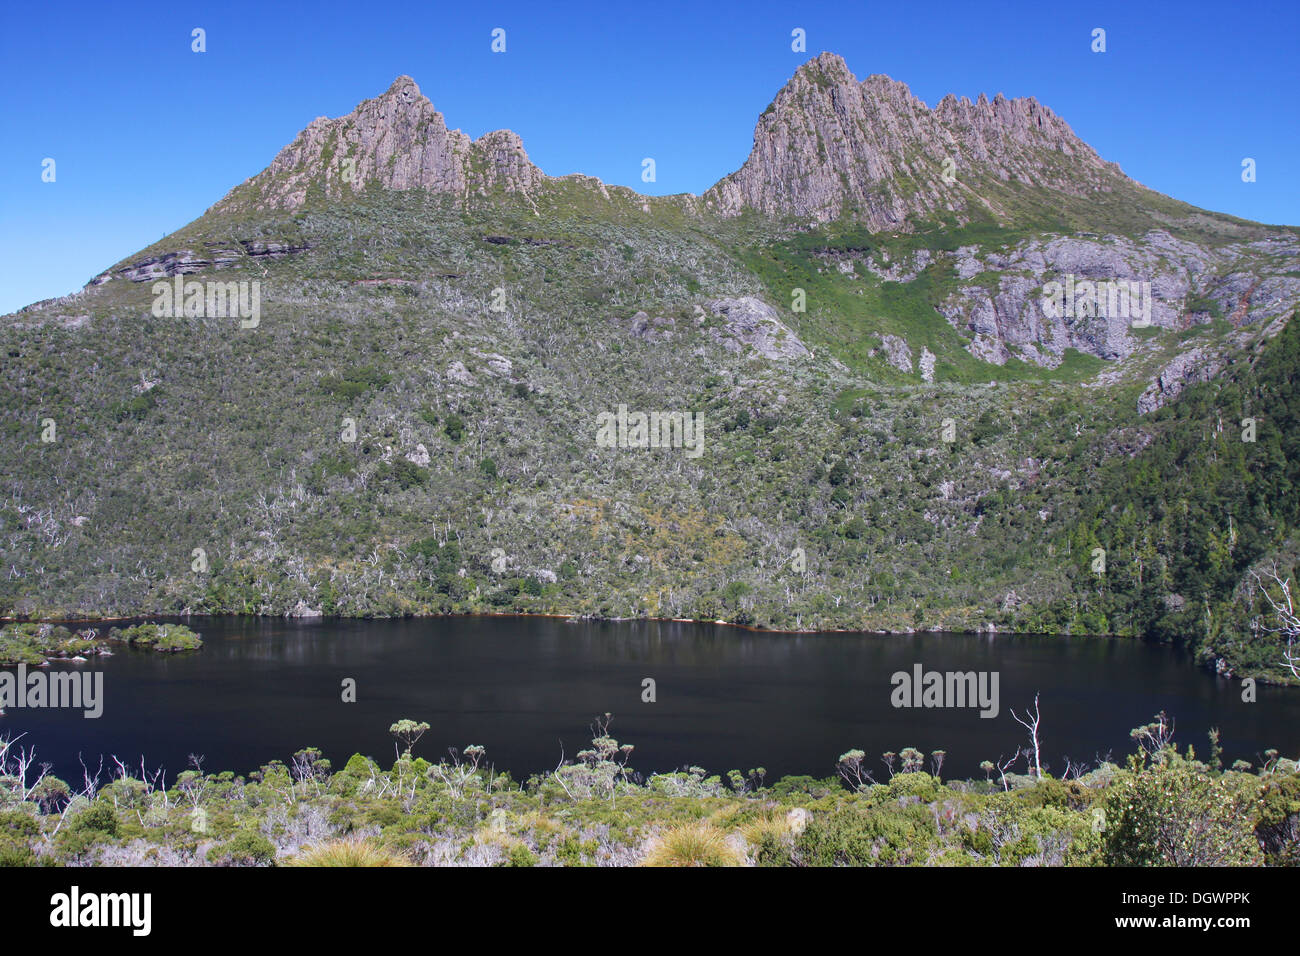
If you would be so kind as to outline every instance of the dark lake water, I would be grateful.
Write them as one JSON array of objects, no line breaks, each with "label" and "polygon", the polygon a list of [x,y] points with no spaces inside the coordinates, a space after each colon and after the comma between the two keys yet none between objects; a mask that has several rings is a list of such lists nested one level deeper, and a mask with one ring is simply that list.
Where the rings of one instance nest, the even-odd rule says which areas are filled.
[{"label": "dark lake water", "polygon": [[[930,633],[904,636],[761,634],[712,625],[665,623],[602,623],[506,617],[310,622],[232,618],[192,619],[206,641],[202,651],[173,656],[127,651],[72,667],[104,671],[104,715],[86,720],[79,711],[12,709],[0,721],[0,732],[19,733],[66,780],[80,779],[79,753],[95,764],[102,753],[166,768],[169,778],[185,767],[188,753],[205,754],[205,770],[246,772],[307,746],[320,747],[338,768],[355,751],[389,762],[394,754],[388,726],[406,716],[432,725],[414,752],[435,759],[449,746],[484,745],[488,760],[519,778],[550,768],[587,745],[593,715],[613,712],[612,736],[635,746],[631,766],[644,773],[695,764],[714,772],[765,766],[769,780],[788,774],[831,775],[838,755],[854,747],[865,750],[875,771],[880,753],[910,747],[947,751],[944,776],[982,776],[978,763],[1013,753],[1026,736],[1010,715],[1040,695],[1044,760],[1059,774],[1067,757],[1090,762],[1111,751],[1117,761],[1131,750],[1128,733],[1163,708],[1176,719],[1177,739],[1205,754],[1207,728],[1220,727],[1227,758],[1253,761],[1269,746],[1300,757],[1300,692],[1261,686],[1255,703],[1241,701],[1240,686],[1193,667],[1179,651],[1132,640]],[[901,709],[891,705],[892,673],[925,670],[998,672],[1000,713],[983,719],[976,708]],[[342,681],[356,680],[356,703],[342,702]],[[642,679],[655,680],[657,701],[642,702]]]}]

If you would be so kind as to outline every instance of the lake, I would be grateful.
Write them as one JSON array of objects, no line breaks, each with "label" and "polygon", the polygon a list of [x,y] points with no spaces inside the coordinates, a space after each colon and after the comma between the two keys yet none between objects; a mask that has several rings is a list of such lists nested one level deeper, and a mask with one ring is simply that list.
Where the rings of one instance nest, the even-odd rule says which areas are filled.
[{"label": "lake", "polygon": [[[102,754],[166,769],[169,780],[186,767],[188,753],[203,754],[205,770],[246,772],[308,746],[320,747],[338,768],[355,751],[389,762],[395,753],[388,726],[407,716],[432,725],[414,753],[435,759],[450,746],[483,745],[487,761],[519,778],[552,768],[587,745],[593,716],[612,712],[611,736],[636,746],[629,765],[645,774],[695,764],[713,772],[766,767],[769,781],[788,774],[832,775],[838,754],[859,747],[880,777],[880,752],[945,749],[944,777],[979,776],[979,761],[1011,755],[1027,738],[1012,718],[1040,695],[1044,762],[1060,774],[1066,757],[1091,763],[1110,752],[1117,761],[1130,751],[1129,731],[1163,709],[1176,719],[1176,739],[1207,754],[1206,730],[1219,726],[1228,763],[1240,757],[1255,763],[1269,746],[1300,757],[1300,692],[1261,685],[1256,703],[1241,701],[1241,686],[1197,668],[1177,649],[1124,639],[926,633],[913,635],[756,633],[715,625],[662,622],[570,622],[548,618],[489,617],[307,622],[229,617],[188,619],[206,642],[201,651],[171,656],[121,649],[111,657],[50,668],[103,670],[103,716],[86,720],[79,711],[11,708],[0,720],[0,732],[19,733],[64,780],[80,780],[79,752],[93,765]],[[982,718],[978,707],[895,708],[893,673],[912,674],[917,664],[927,671],[997,672],[1000,708],[995,718]],[[342,701],[344,680],[355,680],[356,702]],[[655,702],[642,702],[644,679],[654,680]]]}]

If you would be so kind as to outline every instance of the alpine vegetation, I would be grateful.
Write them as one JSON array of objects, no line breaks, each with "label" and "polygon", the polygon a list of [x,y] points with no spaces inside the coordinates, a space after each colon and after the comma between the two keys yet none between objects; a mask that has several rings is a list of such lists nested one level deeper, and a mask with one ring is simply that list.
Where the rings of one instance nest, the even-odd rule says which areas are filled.
[{"label": "alpine vegetation", "polygon": [[[1061,116],[1034,99],[946,97],[930,108],[893,78],[856,78],[842,58],[826,52],[801,64],[759,117],[745,164],[700,195],[644,196],[591,178],[546,175],[508,130],[472,139],[452,128],[409,76],[342,116],[312,121],[262,170],[186,226],[106,269],[73,296],[33,304],[0,323],[0,423],[8,443],[0,462],[1,616],[50,620],[192,613],[362,617],[515,612],[606,618],[682,618],[785,630],[966,630],[1139,635],[1188,641],[1197,662],[1220,672],[1287,682],[1278,635],[1250,626],[1264,606],[1249,574],[1267,561],[1292,569],[1300,520],[1300,406],[1291,369],[1300,346],[1300,233],[1200,210],[1142,187],[1080,140]],[[799,544],[805,571],[771,558]],[[1250,443],[1225,424],[1254,421]]]}]

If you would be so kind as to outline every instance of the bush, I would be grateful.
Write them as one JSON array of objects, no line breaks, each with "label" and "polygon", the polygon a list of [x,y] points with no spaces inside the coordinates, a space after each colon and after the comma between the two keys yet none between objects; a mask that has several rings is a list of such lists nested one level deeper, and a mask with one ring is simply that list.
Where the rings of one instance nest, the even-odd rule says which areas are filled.
[{"label": "bush", "polygon": [[108,634],[108,639],[124,642],[133,647],[150,649],[162,652],[173,652],[196,649],[202,646],[201,637],[189,628],[179,624],[160,624],[147,622],[122,629],[112,627]]},{"label": "bush", "polygon": [[510,867],[533,867],[539,862],[538,858],[526,845],[518,844],[511,848],[508,856],[503,865]]},{"label": "bush", "polygon": [[0,836],[0,867],[17,867],[36,866],[38,861],[35,854],[28,844],[6,837]]},{"label": "bush", "polygon": [[458,415],[453,413],[448,416],[444,426],[444,432],[451,441],[456,442],[461,442],[465,427],[465,421]]},{"label": "bush", "polygon": [[225,844],[209,852],[209,859],[223,862],[227,865],[245,866],[270,865],[274,863],[276,855],[275,846],[257,831],[246,830],[238,833]]},{"label": "bush", "polygon": [[98,832],[110,837],[116,837],[118,833],[118,820],[112,807],[103,802],[96,802],[73,817],[69,824],[69,829],[75,832]]},{"label": "bush", "polygon": [[1160,755],[1157,764],[1128,773],[1117,781],[1105,803],[1103,858],[1109,866],[1214,866],[1255,865],[1261,861],[1260,847],[1249,824],[1251,799],[1254,795],[1254,779],[1239,774],[1207,775],[1204,767],[1170,750]]},{"label": "bush", "polygon": [[1300,775],[1271,777],[1263,786],[1258,800],[1259,820],[1255,828],[1255,833],[1265,857],[1267,865],[1288,866],[1300,866]]},{"label": "bush", "polygon": [[928,802],[938,798],[941,786],[940,782],[928,773],[923,771],[897,773],[888,783],[888,794],[892,797],[914,796],[923,801]]},{"label": "bush", "polygon": [[814,817],[805,830],[796,840],[793,861],[801,866],[843,866],[904,865],[925,861],[937,833],[929,807],[914,805],[904,808],[877,807],[868,812],[854,807],[846,807]]}]

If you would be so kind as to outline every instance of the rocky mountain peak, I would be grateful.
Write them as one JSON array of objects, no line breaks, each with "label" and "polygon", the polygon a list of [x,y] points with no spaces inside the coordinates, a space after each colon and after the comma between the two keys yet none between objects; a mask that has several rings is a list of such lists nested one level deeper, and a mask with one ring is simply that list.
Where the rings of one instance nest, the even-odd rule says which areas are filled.
[{"label": "rocky mountain peak", "polygon": [[705,195],[706,205],[727,216],[749,207],[770,214],[823,222],[842,217],[857,218],[874,230],[899,228],[909,216],[929,217],[947,212],[966,218],[980,206],[998,215],[996,203],[980,192],[982,184],[1011,181],[1080,195],[1094,189],[1109,189],[1123,176],[1116,167],[1101,160],[1058,116],[1035,100],[981,95],[976,102],[948,95],[933,111],[904,84],[879,73],[859,82],[839,55],[824,53],[801,65],[757,122],[753,150],[742,169],[719,182]]},{"label": "rocky mountain peak", "polygon": [[[967,221],[984,215],[1005,221],[1027,208],[1021,196],[1000,188],[1007,184],[1031,187],[1031,200],[1050,206],[1055,200],[1044,189],[1081,197],[1130,183],[1114,165],[1102,161],[1054,112],[1031,98],[945,96],[932,110],[903,83],[878,73],[859,81],[840,56],[826,52],[801,64],[756,123],[752,152],[742,168],[719,182],[692,206],[730,217],[748,208],[770,216],[816,222],[851,218],[875,231],[907,228],[910,219]],[[314,119],[262,172],[233,191],[216,208],[294,209],[314,194],[337,200],[375,186],[396,190],[422,189],[461,198],[519,192],[530,198],[548,178],[530,161],[519,137],[509,130],[493,131],[474,141],[448,124],[412,78],[402,74],[379,96],[362,102],[346,117]],[[592,184],[608,199],[607,190],[593,179]]]},{"label": "rocky mountain peak", "polygon": [[461,197],[498,190],[528,192],[546,177],[529,160],[518,135],[506,130],[491,132],[472,142],[461,130],[449,130],[443,117],[410,76],[401,75],[380,96],[362,102],[351,113],[337,119],[317,118],[280,152],[268,168],[232,192],[218,205],[251,202],[261,208],[296,208],[304,203],[312,189],[320,189],[332,199],[363,191],[371,182],[392,190],[424,189]]}]

